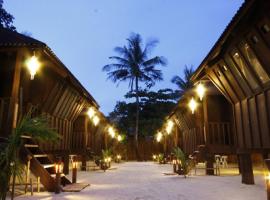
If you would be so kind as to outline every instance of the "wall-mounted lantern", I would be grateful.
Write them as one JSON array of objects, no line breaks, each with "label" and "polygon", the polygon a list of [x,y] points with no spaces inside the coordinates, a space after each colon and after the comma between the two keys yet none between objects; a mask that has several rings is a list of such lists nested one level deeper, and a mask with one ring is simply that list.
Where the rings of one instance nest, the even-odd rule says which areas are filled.
[{"label": "wall-mounted lantern", "polygon": [[90,107],[87,112],[87,116],[88,115],[90,119],[94,117],[95,113],[95,109],[92,107]]},{"label": "wall-mounted lantern", "polygon": [[172,131],[174,124],[172,120],[168,120],[166,128],[166,132],[168,133],[168,136]]},{"label": "wall-mounted lantern", "polygon": [[161,132],[158,132],[156,136],[156,140],[157,142],[161,142],[163,136]]},{"label": "wall-mounted lantern", "polygon": [[194,114],[194,110],[195,111],[197,107],[197,103],[194,99],[193,96],[191,100],[190,100],[188,105],[192,113],[193,114]]},{"label": "wall-mounted lantern", "polygon": [[99,123],[100,121],[100,120],[98,116],[94,116],[93,118],[93,122],[96,127]]},{"label": "wall-mounted lantern", "polygon": [[35,51],[34,54],[31,58],[30,58],[27,60],[26,65],[30,73],[30,79],[33,80],[37,72],[40,67],[40,63],[38,59],[35,55]]},{"label": "wall-mounted lantern", "polygon": [[203,84],[201,83],[199,83],[196,88],[197,95],[198,95],[201,102],[205,94],[206,89],[205,88]]}]

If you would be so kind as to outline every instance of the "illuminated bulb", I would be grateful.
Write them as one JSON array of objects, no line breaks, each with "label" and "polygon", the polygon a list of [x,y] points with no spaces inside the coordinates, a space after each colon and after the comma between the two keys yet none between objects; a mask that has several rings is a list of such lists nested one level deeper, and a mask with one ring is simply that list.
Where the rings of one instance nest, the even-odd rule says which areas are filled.
[{"label": "illuminated bulb", "polygon": [[205,86],[204,88],[203,84],[199,83],[196,89],[198,95],[200,99],[201,102],[203,98],[205,93]]},{"label": "illuminated bulb", "polygon": [[160,142],[162,138],[162,136],[163,136],[161,132],[158,132],[156,138],[157,142]]},{"label": "illuminated bulb", "polygon": [[93,122],[96,127],[98,125],[100,120],[99,117],[95,116],[94,115]]},{"label": "illuminated bulb", "polygon": [[270,173],[267,173],[269,174],[265,176],[265,179],[269,181],[270,181]]},{"label": "illuminated bulb", "polygon": [[113,138],[115,137],[115,132],[113,128],[111,127],[109,127],[108,131],[110,136]]},{"label": "illuminated bulb", "polygon": [[40,64],[37,57],[34,55],[27,61],[27,67],[30,73],[31,78],[29,79],[33,80],[36,73],[40,67]]},{"label": "illuminated bulb", "polygon": [[153,155],[153,160],[156,160],[157,156],[155,155]]},{"label": "illuminated bulb", "polygon": [[121,160],[119,159],[121,159],[121,155],[118,154],[117,157],[117,159]]},{"label": "illuminated bulb", "polygon": [[122,141],[122,136],[120,135],[118,135],[117,139],[119,142]]},{"label": "illuminated bulb", "polygon": [[167,124],[166,131],[169,135],[170,134],[173,128],[174,124],[170,119]]},{"label": "illuminated bulb", "polygon": [[89,117],[90,118],[91,118],[95,115],[95,111],[93,107],[90,107],[87,112],[87,113]]},{"label": "illuminated bulb", "polygon": [[188,105],[192,112],[193,115],[194,113],[194,112],[197,106],[197,102],[193,99],[195,98],[192,98],[189,103]]}]

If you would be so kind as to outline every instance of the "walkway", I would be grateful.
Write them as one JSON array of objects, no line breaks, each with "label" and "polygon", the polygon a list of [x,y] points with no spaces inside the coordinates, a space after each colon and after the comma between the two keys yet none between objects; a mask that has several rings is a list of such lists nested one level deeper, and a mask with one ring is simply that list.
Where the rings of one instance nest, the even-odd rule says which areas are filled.
[{"label": "walkway", "polygon": [[240,176],[227,176],[223,177],[211,176],[192,176],[185,179],[180,176],[167,176],[163,175],[163,172],[171,172],[173,168],[169,165],[162,165],[154,164],[151,162],[129,162],[125,163],[112,165],[118,169],[109,170],[105,173],[100,171],[80,172],[79,177],[80,182],[88,182],[92,185],[79,193],[62,193],[58,195],[45,192],[38,194],[36,192],[34,197],[28,196],[22,196],[15,199],[38,199],[47,200],[51,199],[72,200],[154,200],[231,200],[253,200],[266,199],[266,194],[264,190],[264,182],[262,176],[256,176],[256,185],[251,186],[240,184]]}]

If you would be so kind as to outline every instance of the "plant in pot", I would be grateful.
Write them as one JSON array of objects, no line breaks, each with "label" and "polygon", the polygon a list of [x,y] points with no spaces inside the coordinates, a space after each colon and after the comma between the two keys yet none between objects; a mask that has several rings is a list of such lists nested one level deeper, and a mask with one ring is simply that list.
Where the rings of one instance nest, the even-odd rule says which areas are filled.
[{"label": "plant in pot", "polygon": [[100,163],[100,167],[103,171],[104,169],[104,173],[109,167],[110,169],[111,163],[112,158],[111,160],[112,153],[110,149],[105,149],[107,150],[102,150],[102,159]]},{"label": "plant in pot", "polygon": [[166,159],[164,155],[165,154],[160,153],[157,157],[157,160],[159,164],[165,164],[166,163]]},{"label": "plant in pot", "polygon": [[1,167],[0,176],[0,199],[5,200],[10,183],[10,179],[12,187],[11,195],[11,199],[15,198],[14,197],[14,190],[16,177],[22,180],[21,175],[23,171],[23,165],[19,157],[19,153],[24,144],[24,140],[23,140],[22,136],[26,135],[38,141],[56,141],[59,139],[59,135],[52,129],[50,127],[46,118],[42,117],[37,117],[31,118],[31,112],[30,112],[20,120],[17,125],[13,130],[11,135],[7,138],[1,140],[0,147],[1,151],[0,152],[0,169]]},{"label": "plant in pot", "polygon": [[176,147],[173,149],[173,153],[176,159],[175,166],[173,166],[176,173],[180,175],[184,175],[185,179],[189,173],[194,165],[192,161],[193,160],[187,159],[187,158],[183,151],[178,147]]}]

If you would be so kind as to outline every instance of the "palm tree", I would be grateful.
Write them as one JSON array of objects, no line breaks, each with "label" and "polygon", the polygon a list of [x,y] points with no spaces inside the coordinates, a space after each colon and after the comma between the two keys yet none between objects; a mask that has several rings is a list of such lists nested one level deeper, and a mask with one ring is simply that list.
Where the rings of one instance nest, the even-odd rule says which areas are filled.
[{"label": "palm tree", "polygon": [[103,66],[103,71],[107,72],[108,78],[109,79],[118,84],[122,82],[128,81],[130,90],[133,91],[135,86],[136,102],[136,111],[135,136],[135,150],[138,161],[140,158],[138,150],[138,143],[139,109],[139,82],[145,83],[146,87],[150,88],[155,85],[155,82],[163,80],[162,74],[161,70],[155,68],[159,65],[165,66],[167,62],[165,58],[160,56],[156,56],[152,58],[149,58],[149,53],[150,55],[152,49],[157,45],[158,41],[156,40],[152,40],[146,43],[144,47],[143,46],[142,37],[138,34],[132,33],[127,40],[128,44],[122,47],[117,47],[113,50],[120,56],[113,56],[108,58],[116,62]]},{"label": "palm tree", "polygon": [[23,170],[21,162],[19,158],[19,152],[23,145],[23,140],[21,136],[26,135],[30,136],[34,139],[41,141],[54,141],[60,138],[57,133],[49,127],[48,123],[46,118],[40,117],[31,118],[31,111],[25,116],[24,116],[13,131],[9,138],[5,139],[0,137],[0,168],[1,168],[0,175],[0,199],[5,200],[7,191],[9,186],[10,179],[12,176],[12,189],[11,200],[14,196],[14,187],[16,176],[20,177],[20,173],[21,175]]},{"label": "palm tree", "polygon": [[194,72],[192,64],[190,67],[187,67],[187,65],[185,65],[184,72],[184,78],[181,78],[181,77],[177,75],[172,78],[171,81],[173,83],[177,85],[179,89],[179,93],[180,97],[188,90],[193,87],[193,84],[190,79],[191,79],[192,76]]}]

